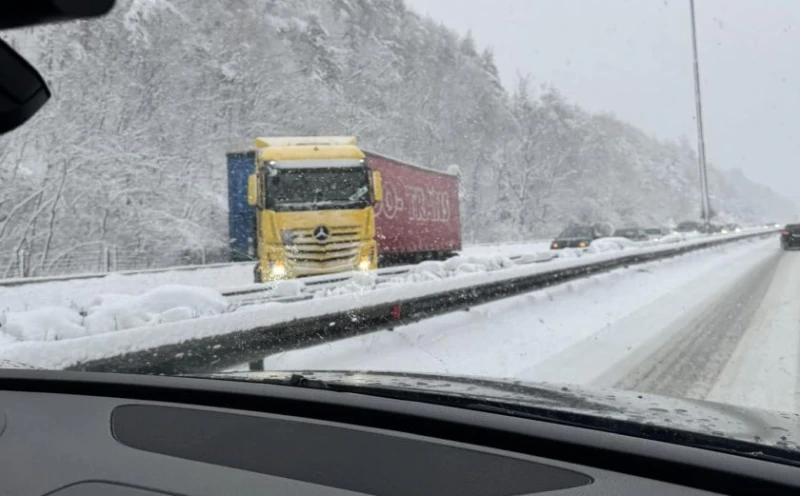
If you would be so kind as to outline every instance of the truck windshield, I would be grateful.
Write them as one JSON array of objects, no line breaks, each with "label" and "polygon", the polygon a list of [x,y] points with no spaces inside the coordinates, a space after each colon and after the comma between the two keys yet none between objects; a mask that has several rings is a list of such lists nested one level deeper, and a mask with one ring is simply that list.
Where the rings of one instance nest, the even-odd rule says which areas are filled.
[{"label": "truck windshield", "polygon": [[267,176],[266,201],[267,208],[278,210],[307,210],[361,208],[369,206],[370,201],[368,176],[366,167],[346,168],[290,169],[277,170]]}]

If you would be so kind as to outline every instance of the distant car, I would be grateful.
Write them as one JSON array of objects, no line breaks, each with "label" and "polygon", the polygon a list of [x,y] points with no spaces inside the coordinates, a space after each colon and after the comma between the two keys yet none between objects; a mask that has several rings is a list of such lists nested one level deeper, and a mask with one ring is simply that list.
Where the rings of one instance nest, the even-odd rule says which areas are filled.
[{"label": "distant car", "polygon": [[781,233],[780,239],[783,250],[787,250],[796,248],[800,248],[800,224],[790,224],[785,226]]},{"label": "distant car", "polygon": [[693,221],[685,221],[678,224],[676,228],[677,232],[681,233],[702,232],[703,230],[703,226],[701,223]]},{"label": "distant car", "polygon": [[737,233],[742,231],[741,227],[738,224],[732,223],[728,224],[726,224],[722,229],[722,233]]},{"label": "distant car", "polygon": [[551,244],[551,249],[576,248],[584,248],[589,246],[592,241],[601,237],[597,230],[591,226],[573,226],[567,228],[556,237]]},{"label": "distant car", "polygon": [[619,237],[626,238],[635,241],[642,241],[650,239],[647,233],[644,229],[638,228],[623,228],[615,231],[613,237]]},{"label": "distant car", "polygon": [[665,227],[657,227],[655,228],[645,228],[644,230],[650,240],[658,240],[664,236],[670,233],[670,229]]}]

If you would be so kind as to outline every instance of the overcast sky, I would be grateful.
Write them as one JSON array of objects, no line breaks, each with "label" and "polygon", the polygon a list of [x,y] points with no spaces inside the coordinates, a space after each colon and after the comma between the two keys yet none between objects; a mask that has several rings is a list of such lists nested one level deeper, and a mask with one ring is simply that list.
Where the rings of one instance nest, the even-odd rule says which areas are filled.
[{"label": "overcast sky", "polygon": [[[696,143],[694,113],[689,0],[405,0],[420,13],[427,14],[461,33],[471,30],[479,46],[492,46],[504,83],[510,88],[518,73],[530,75],[536,83],[552,83],[568,97],[589,110],[608,111],[660,138],[677,138],[684,134]],[[770,186],[791,198],[800,190],[800,0],[696,0],[699,51],[708,160],[724,168],[741,168],[749,178]]]}]

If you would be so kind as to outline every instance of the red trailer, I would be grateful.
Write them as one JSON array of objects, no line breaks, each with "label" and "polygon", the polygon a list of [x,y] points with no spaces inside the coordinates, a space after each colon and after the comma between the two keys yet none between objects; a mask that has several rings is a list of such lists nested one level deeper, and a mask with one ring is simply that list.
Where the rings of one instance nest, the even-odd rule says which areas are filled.
[{"label": "red trailer", "polygon": [[381,172],[384,200],[376,205],[375,212],[376,238],[381,262],[413,262],[426,259],[443,259],[461,249],[461,230],[458,193],[459,187],[457,175],[410,164],[365,150],[369,169]]}]

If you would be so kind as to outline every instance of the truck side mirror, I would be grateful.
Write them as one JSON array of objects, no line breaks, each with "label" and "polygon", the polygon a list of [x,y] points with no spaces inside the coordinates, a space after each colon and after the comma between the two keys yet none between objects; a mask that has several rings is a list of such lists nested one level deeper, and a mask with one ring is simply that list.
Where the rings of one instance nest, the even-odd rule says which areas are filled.
[{"label": "truck side mirror", "polygon": [[259,196],[258,185],[258,180],[257,175],[253,174],[248,176],[247,189],[247,201],[248,205],[253,206],[257,206],[259,202],[258,201]]},{"label": "truck side mirror", "polygon": [[373,198],[374,202],[381,202],[383,199],[383,192],[381,174],[379,171],[372,171],[373,194]]}]

